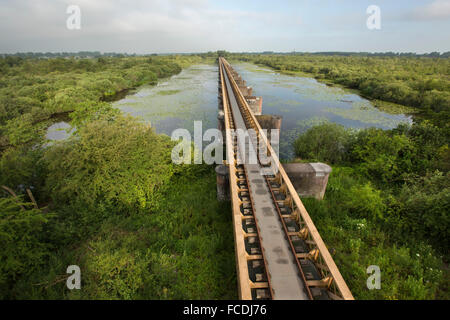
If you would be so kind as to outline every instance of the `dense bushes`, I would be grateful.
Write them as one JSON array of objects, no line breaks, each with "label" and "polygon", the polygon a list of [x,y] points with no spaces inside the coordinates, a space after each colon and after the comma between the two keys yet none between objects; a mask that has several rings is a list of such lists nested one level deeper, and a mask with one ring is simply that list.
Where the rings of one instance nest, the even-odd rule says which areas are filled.
[{"label": "dense bushes", "polygon": [[50,254],[51,246],[46,242],[42,233],[44,225],[54,216],[48,213],[44,213],[40,210],[30,208],[29,204],[19,203],[20,199],[9,197],[7,198],[0,198],[0,282],[0,298],[8,298],[10,289],[18,278],[30,275],[37,270],[45,265],[46,259]]},{"label": "dense bushes", "polygon": [[342,126],[332,123],[325,123],[321,125],[313,127],[302,135],[295,141],[294,148],[297,155],[303,158],[314,160],[314,159],[324,161],[331,163],[338,163],[348,160],[348,155],[351,142],[352,133],[351,130],[346,129]]},{"label": "dense bushes", "polygon": [[48,193],[57,207],[69,205],[75,206],[80,215],[85,214],[80,220],[89,224],[91,219],[101,220],[113,212],[131,214],[136,212],[147,211],[152,207],[158,188],[169,181],[173,171],[169,150],[172,143],[167,137],[157,135],[150,127],[131,118],[118,116],[114,121],[102,120],[91,121],[84,126],[79,127],[75,135],[67,141],[48,149],[44,158],[48,165],[48,169],[51,173],[47,179],[47,187]]},{"label": "dense bushes", "polygon": [[[448,137],[445,130],[425,121],[411,125],[402,125],[390,131],[372,128],[356,131],[336,124],[326,123],[311,128],[297,139],[295,144],[297,155],[307,160],[324,161],[334,164],[324,202],[306,199],[306,206],[328,246],[338,248],[337,263],[356,298],[406,299],[404,298],[429,299],[437,295],[445,296],[448,284],[443,276],[442,264],[449,259],[448,252],[450,233],[450,174],[448,170]],[[365,268],[372,264],[379,265],[382,271],[382,290],[370,292],[365,287]]]},{"label": "dense bushes", "polygon": [[[389,217],[390,211],[386,202],[386,191],[378,189],[353,169],[349,167],[334,166],[330,177],[326,195],[324,200],[320,201],[313,199],[302,199],[327,246],[336,250],[334,259],[345,280],[356,299],[432,299],[446,290],[447,284],[443,276],[443,264],[440,255],[428,244],[415,238],[409,234],[405,233],[396,226],[389,227],[391,220],[387,223],[383,223]],[[376,265],[380,267],[381,273],[381,290],[368,290],[366,283],[368,276],[366,270],[369,265]],[[400,241],[395,241],[394,234],[401,237]]]},{"label": "dense bushes", "polygon": [[[6,58],[0,62],[0,184],[10,186],[21,198],[27,189],[31,189],[40,207],[47,206],[54,215],[26,206],[26,211],[5,193],[0,193],[0,298],[18,299],[105,298],[111,299],[152,298],[208,298],[235,297],[232,239],[229,217],[218,204],[215,197],[215,176],[209,167],[173,167],[171,160],[172,143],[168,137],[157,135],[147,124],[123,116],[107,102],[116,93],[145,83],[154,84],[159,78],[176,74],[183,66],[203,60],[195,55],[145,58],[53,59],[38,60]],[[61,142],[49,142],[45,140],[46,127],[63,119],[76,129],[70,138]],[[82,291],[69,291],[65,285],[67,265],[80,265],[82,274]],[[227,276],[226,285],[221,285]]]},{"label": "dense bushes", "polygon": [[428,171],[438,170],[445,171],[448,165],[445,160],[448,156],[447,131],[428,122],[425,121],[411,125],[402,124],[391,130],[372,128],[357,131],[334,123],[326,123],[313,127],[295,140],[295,151],[299,157],[311,160],[324,161],[333,164],[358,164],[358,170],[366,176],[382,183],[395,183],[400,184],[412,175],[424,175]]},{"label": "dense bushes", "polygon": [[[174,175],[160,190],[160,197],[151,210],[133,215],[116,214],[115,209],[110,209],[102,221],[93,222],[93,229],[82,228],[83,235],[81,239],[71,235],[72,229],[79,228],[80,219],[72,220],[65,214],[73,214],[84,207],[69,208],[64,211],[58,207],[59,219],[53,221],[52,233],[59,233],[68,240],[67,244],[51,254],[47,264],[30,276],[19,278],[10,292],[15,292],[15,298],[52,299],[237,299],[233,242],[230,209],[227,203],[218,203],[216,199],[216,180],[213,168],[205,165],[190,165],[188,170],[183,170]],[[67,290],[65,283],[65,269],[72,264],[80,265],[81,270],[82,290]]]},{"label": "dense bushes", "polygon": [[62,58],[52,59],[21,59],[12,64],[1,63],[10,58],[0,58],[0,63],[5,71],[0,74],[0,112],[0,126],[5,125],[7,121],[19,116],[30,112],[33,107],[47,111],[47,118],[56,113],[61,112],[74,111],[79,103],[88,102],[96,102],[105,97],[109,97],[121,91],[144,84],[155,84],[157,79],[170,76],[181,71],[180,64],[186,64],[200,59],[196,57],[189,57],[181,58],[173,55],[173,57],[133,58],[109,58],[87,59]]},{"label": "dense bushes", "polygon": [[443,252],[450,247],[450,172],[445,174],[439,171],[435,171],[404,185],[399,193],[396,211],[401,222],[399,229],[408,230],[407,234],[414,236],[419,235],[421,239],[428,239],[436,248],[442,248]]},{"label": "dense bushes", "polygon": [[92,121],[108,114],[111,120],[119,112],[112,109],[111,104],[100,101],[109,99],[117,93],[142,84],[154,84],[160,78],[181,72],[181,65],[203,60],[195,56],[171,56],[169,57],[155,57],[113,58],[103,57],[96,59],[59,58],[55,59],[24,59],[13,57],[0,58],[0,65],[3,71],[0,75],[0,182],[18,191],[21,185],[33,186],[37,188],[36,194],[39,199],[42,190],[38,187],[43,184],[43,175],[42,168],[36,165],[41,154],[38,146],[45,144],[45,129],[53,123],[61,121],[72,121],[73,126],[78,126],[87,121]]}]

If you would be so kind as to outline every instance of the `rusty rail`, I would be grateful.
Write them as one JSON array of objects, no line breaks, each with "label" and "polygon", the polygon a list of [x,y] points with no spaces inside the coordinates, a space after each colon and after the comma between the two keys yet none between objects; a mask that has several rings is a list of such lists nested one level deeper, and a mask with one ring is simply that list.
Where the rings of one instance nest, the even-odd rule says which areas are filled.
[{"label": "rusty rail", "polygon": [[236,171],[236,163],[234,151],[234,145],[231,134],[232,122],[232,114],[228,102],[228,93],[225,86],[223,71],[227,74],[245,121],[257,132],[258,141],[262,140],[267,147],[268,153],[278,168],[278,172],[275,177],[270,180],[279,183],[279,189],[285,196],[285,203],[290,209],[290,217],[297,222],[300,230],[297,235],[306,242],[310,249],[309,253],[301,257],[312,260],[320,272],[322,280],[307,281],[303,278],[307,287],[326,288],[330,297],[336,299],[354,300],[353,297],[320,235],[279,160],[277,155],[272,148],[258,122],[233,77],[229,63],[224,58],[219,58],[219,69],[225,118],[227,152],[230,175],[230,185],[232,198],[233,218],[239,290],[239,298],[244,299],[251,299],[251,289],[257,286],[248,279],[248,266],[244,240],[245,236],[242,226],[243,217],[240,210],[241,203],[238,194]]}]

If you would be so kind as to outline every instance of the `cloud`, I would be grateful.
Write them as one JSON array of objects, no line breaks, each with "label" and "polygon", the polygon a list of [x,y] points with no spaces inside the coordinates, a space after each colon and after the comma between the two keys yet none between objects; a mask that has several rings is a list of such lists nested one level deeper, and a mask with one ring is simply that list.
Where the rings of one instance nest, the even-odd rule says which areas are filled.
[{"label": "cloud", "polygon": [[[347,43],[361,51],[366,50],[365,40],[359,31],[365,28],[365,11],[353,5],[341,8],[332,1],[301,2],[297,0],[285,1],[281,4],[267,1],[217,0],[0,0],[0,52],[35,51],[74,51],[89,50],[144,53],[189,52],[200,52],[224,49],[231,51],[261,51],[265,50],[288,51],[293,49],[310,50],[347,50]],[[438,0],[409,12],[409,18],[394,9],[395,19],[389,19],[396,27],[401,20],[411,22],[407,29],[399,31],[404,39],[417,33],[419,20],[443,19],[449,16],[449,1]],[[81,30],[67,30],[66,25],[67,14],[66,10],[69,5],[79,5],[81,9]],[[448,35],[432,33],[433,45],[426,45],[433,51],[439,48],[447,51]],[[387,50],[421,50],[426,40],[405,45],[388,45]],[[412,1],[405,0],[404,11],[413,7]],[[426,25],[425,33],[435,25],[433,21]]]},{"label": "cloud", "polygon": [[[253,36],[265,29],[265,35],[274,34],[292,25],[293,21],[298,25],[298,17],[295,21],[289,14],[248,11],[239,8],[223,9],[213,5],[207,0],[40,0],[6,0],[0,2],[0,49],[10,51],[25,50],[30,47],[34,50],[41,50],[51,44],[50,50],[111,50],[138,52],[197,51],[227,47],[239,50],[241,46],[249,47]],[[79,5],[81,10],[81,30],[67,30],[66,25],[67,14],[65,9],[70,5]]]},{"label": "cloud", "polygon": [[409,17],[416,20],[443,20],[450,19],[450,0],[436,0],[431,3],[427,5],[417,8],[410,13]]}]

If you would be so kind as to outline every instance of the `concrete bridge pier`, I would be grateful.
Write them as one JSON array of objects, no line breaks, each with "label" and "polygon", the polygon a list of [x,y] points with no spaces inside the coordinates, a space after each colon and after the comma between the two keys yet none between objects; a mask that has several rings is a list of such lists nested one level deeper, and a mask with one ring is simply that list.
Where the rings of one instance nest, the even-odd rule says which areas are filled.
[{"label": "concrete bridge pier", "polygon": [[218,109],[223,111],[223,97],[222,92],[219,92],[218,99]]},{"label": "concrete bridge pier", "polygon": [[263,115],[255,115],[255,116],[259,123],[262,129],[266,129],[267,131],[267,137],[270,142],[271,136],[271,130],[276,129],[281,130],[282,121],[282,117],[278,115],[270,115],[267,114]]},{"label": "concrete bridge pier", "polygon": [[287,164],[283,164],[283,167],[299,195],[303,197],[313,197],[321,201],[324,197],[328,181],[332,168],[324,163],[289,163]]},{"label": "concrete bridge pier", "polygon": [[238,79],[236,80],[236,84],[239,86],[246,86],[246,82],[244,79],[243,81],[241,77],[240,79]]},{"label": "concrete bridge pier", "polygon": [[216,170],[217,184],[217,200],[220,201],[230,201],[230,196],[229,175],[229,171],[227,166],[222,164],[217,166],[216,165],[215,172]]},{"label": "concrete bridge pier", "polygon": [[246,96],[245,98],[252,112],[256,115],[261,115],[262,113],[262,101],[263,101],[262,97],[250,96]]},{"label": "concrete bridge pier", "polygon": [[255,116],[259,123],[262,129],[268,129],[266,130],[273,129],[281,129],[282,120],[282,116],[277,115],[273,115],[265,114],[263,115],[257,115]]},{"label": "concrete bridge pier", "polygon": [[223,144],[224,142],[225,144],[226,135],[225,120],[224,111],[222,110],[221,109],[218,113],[217,120],[218,118],[218,131],[219,129],[222,133]]},{"label": "concrete bridge pier", "polygon": [[253,88],[248,86],[244,86],[246,85],[243,86],[239,86],[239,90],[240,90],[244,97],[251,96],[252,96]]}]

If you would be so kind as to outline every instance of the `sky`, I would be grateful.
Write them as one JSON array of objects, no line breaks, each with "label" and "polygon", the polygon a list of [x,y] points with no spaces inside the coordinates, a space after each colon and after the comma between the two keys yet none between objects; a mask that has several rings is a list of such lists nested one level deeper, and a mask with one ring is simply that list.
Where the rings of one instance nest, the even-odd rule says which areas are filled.
[{"label": "sky", "polygon": [[[258,52],[265,51],[288,52],[356,51],[373,52],[413,52],[422,53],[436,51],[443,52],[450,51],[450,0],[279,0],[275,1],[255,0],[35,0],[0,0],[0,53],[31,52],[65,52],[88,51],[142,53],[174,53],[225,50],[235,52]],[[370,15],[366,11],[371,4],[380,8],[380,29],[368,29],[366,22]],[[68,29],[67,21],[71,15],[66,12],[70,4],[80,7],[80,29]]]}]

